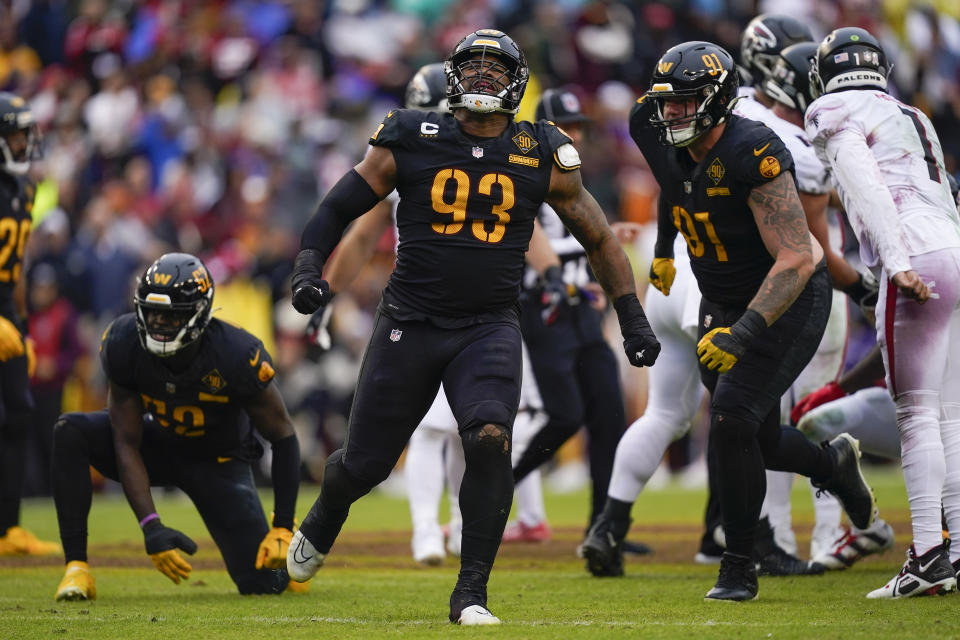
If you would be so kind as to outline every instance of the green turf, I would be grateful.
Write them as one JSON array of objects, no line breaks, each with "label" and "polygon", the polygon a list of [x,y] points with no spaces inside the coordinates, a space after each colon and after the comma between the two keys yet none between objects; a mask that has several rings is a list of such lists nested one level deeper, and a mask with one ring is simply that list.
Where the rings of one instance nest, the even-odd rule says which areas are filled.
[{"label": "green turf", "polygon": [[[587,499],[586,493],[546,496],[551,522],[570,551],[546,556],[512,550],[499,559],[490,587],[490,608],[506,622],[500,628],[462,629],[445,623],[446,602],[457,571],[453,561],[433,570],[414,566],[407,551],[409,520],[406,502],[375,493],[355,505],[344,534],[392,541],[387,551],[373,543],[368,550],[331,555],[331,565],[318,574],[309,593],[254,597],[239,597],[223,569],[196,569],[189,582],[175,586],[157,573],[142,553],[137,525],[121,496],[97,496],[91,517],[91,554],[118,558],[134,566],[94,566],[99,598],[87,603],[54,603],[52,596],[63,569],[55,562],[0,560],[0,638],[278,638],[469,637],[518,638],[642,637],[647,638],[930,638],[960,637],[960,597],[955,595],[890,602],[867,601],[862,595],[889,579],[901,564],[906,543],[906,498],[895,468],[869,471],[885,516],[896,521],[899,534],[896,551],[866,561],[849,571],[808,578],[761,578],[760,600],[743,604],[704,603],[702,597],[715,579],[716,568],[697,566],[688,560],[665,563],[654,558],[630,561],[626,578],[597,580],[588,575],[573,554]],[[644,495],[635,509],[635,537],[659,546],[689,539],[689,557],[693,555],[704,493],[673,487]],[[201,543],[200,558],[215,566],[216,551],[187,500],[160,496],[157,504],[165,522],[189,532]],[[22,522],[42,536],[56,539],[55,519],[50,501],[27,501]],[[794,490],[794,518],[802,541],[809,532],[810,506],[807,489],[799,482]],[[298,514],[302,516],[315,496],[314,487],[303,487]]]}]

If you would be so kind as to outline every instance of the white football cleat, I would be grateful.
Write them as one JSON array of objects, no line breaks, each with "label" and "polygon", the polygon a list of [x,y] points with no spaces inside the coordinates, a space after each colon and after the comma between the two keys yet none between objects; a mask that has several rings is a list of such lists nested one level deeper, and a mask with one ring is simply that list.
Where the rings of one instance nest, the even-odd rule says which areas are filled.
[{"label": "white football cleat", "polygon": [[438,526],[435,532],[431,531],[426,534],[419,534],[415,531],[412,541],[413,558],[418,563],[429,566],[438,566],[443,564],[445,556],[443,537]]},{"label": "white football cleat", "polygon": [[463,609],[457,622],[458,624],[466,626],[495,625],[501,624],[501,620],[484,607],[480,605],[472,605]]},{"label": "white football cleat", "polygon": [[294,535],[289,546],[287,556],[287,570],[291,580],[302,583],[310,580],[324,564],[325,555],[318,552],[310,541],[298,530]]},{"label": "white football cleat", "polygon": [[912,544],[907,553],[907,560],[898,574],[884,586],[867,594],[868,599],[894,599],[925,595],[944,594],[957,588],[956,576],[943,544],[933,548],[918,557]]},{"label": "white football cleat", "polygon": [[860,559],[866,556],[883,552],[892,548],[894,544],[894,532],[891,526],[882,519],[877,519],[871,527],[865,530],[847,530],[828,548],[822,553],[814,558],[813,563],[819,564],[828,570],[841,570],[851,566]]}]

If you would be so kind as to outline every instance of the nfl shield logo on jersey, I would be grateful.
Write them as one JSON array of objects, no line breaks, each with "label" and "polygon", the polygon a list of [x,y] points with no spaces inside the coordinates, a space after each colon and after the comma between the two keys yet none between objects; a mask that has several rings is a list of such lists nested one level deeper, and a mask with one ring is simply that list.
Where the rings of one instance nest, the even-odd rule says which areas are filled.
[{"label": "nfl shield logo on jersey", "polygon": [[390,336],[390,340],[394,342],[398,342],[401,338],[402,334],[402,330],[396,329],[392,329]]},{"label": "nfl shield logo on jersey", "polygon": [[483,147],[479,147],[475,146],[472,149],[472,153],[473,157],[478,159],[483,157],[484,153]]}]

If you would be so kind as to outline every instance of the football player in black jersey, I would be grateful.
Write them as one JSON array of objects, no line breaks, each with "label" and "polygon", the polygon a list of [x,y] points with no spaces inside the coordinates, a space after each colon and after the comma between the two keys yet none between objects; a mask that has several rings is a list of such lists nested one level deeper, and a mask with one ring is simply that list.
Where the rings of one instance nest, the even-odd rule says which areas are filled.
[{"label": "football player in black jersey", "polygon": [[24,249],[30,234],[35,186],[26,176],[32,160],[38,159],[41,150],[38,130],[26,101],[12,93],[0,93],[0,244],[0,359],[0,555],[45,554],[55,553],[60,549],[56,543],[38,540],[30,531],[19,526],[20,506],[23,484],[25,455],[34,404],[30,391],[28,369],[33,366],[32,342],[23,336],[26,326],[25,280],[22,276]]},{"label": "football player in black jersey", "polygon": [[[150,486],[177,486],[191,498],[221,553],[229,573],[241,594],[281,593],[289,584],[284,558],[292,533],[300,463],[298,442],[274,378],[270,356],[259,339],[240,328],[211,317],[214,284],[202,261],[189,254],[173,253],[162,255],[139,277],[134,302],[137,311],[116,318],[103,334],[100,350],[101,362],[109,384],[108,408],[99,412],[63,414],[54,427],[53,476],[54,495],[67,569],[56,593],[55,600],[86,600],[96,598],[95,583],[87,564],[87,520],[93,496],[88,466],[121,483],[142,530],[146,550],[157,569],[177,584],[190,575],[191,567],[177,549],[193,554],[197,545],[183,533],[162,524],[151,497]],[[251,463],[263,454],[250,425],[271,444],[274,511],[272,525],[268,525],[252,476]]]},{"label": "football player in black jersey", "polygon": [[765,488],[764,468],[801,473],[838,497],[855,525],[867,527],[875,516],[874,498],[860,471],[858,442],[844,433],[822,449],[811,443],[798,430],[779,426],[780,399],[815,352],[825,328],[831,301],[831,289],[821,248],[808,229],[794,181],[792,159],[779,137],[763,124],[734,115],[730,110],[737,95],[737,75],[733,59],[722,47],[706,42],[687,42],[669,49],[657,63],[650,89],[630,113],[630,131],[660,185],[658,233],[650,281],[661,290],[672,278],[673,241],[679,231],[685,238],[694,274],[702,295],[698,350],[703,381],[712,395],[709,443],[710,471],[717,487],[727,549],[722,556],[719,579],[707,599],[748,600],[758,595],[757,574],[751,554]]},{"label": "football player in black jersey", "polygon": [[486,609],[486,586],[511,503],[510,433],[519,400],[521,350],[517,300],[527,246],[540,204],[549,202],[586,248],[591,265],[618,312],[626,351],[633,366],[652,365],[660,349],[636,297],[630,265],[593,197],[582,188],[578,155],[565,134],[552,124],[513,121],[529,76],[524,56],[513,40],[498,30],[482,29],[461,39],[445,64],[450,115],[404,110],[391,111],[371,137],[368,155],[328,193],[304,230],[292,280],[293,304],[301,313],[312,313],[329,300],[329,287],[322,277],[323,266],[350,221],[366,212],[396,187],[400,197],[397,213],[399,240],[397,265],[384,291],[371,339],[362,365],[344,448],[331,455],[325,466],[322,492],[291,542],[287,567],[294,580],[308,580],[321,566],[347,516],[350,505],[387,477],[442,382],[461,432],[467,466],[459,495],[463,521],[461,571],[450,600],[450,620],[464,624],[494,624],[500,621]]}]

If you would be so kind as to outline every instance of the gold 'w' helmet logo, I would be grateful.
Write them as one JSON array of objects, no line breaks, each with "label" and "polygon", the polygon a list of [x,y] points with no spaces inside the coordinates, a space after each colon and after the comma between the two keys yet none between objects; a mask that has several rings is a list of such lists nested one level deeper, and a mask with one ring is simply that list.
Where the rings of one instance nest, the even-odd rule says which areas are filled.
[{"label": "gold 'w' helmet logo", "polygon": [[166,285],[170,282],[172,278],[172,274],[158,273],[154,273],[154,280],[156,284]]},{"label": "gold 'w' helmet logo", "polygon": [[660,61],[657,66],[657,71],[661,74],[665,74],[669,73],[674,63],[670,62]]}]

